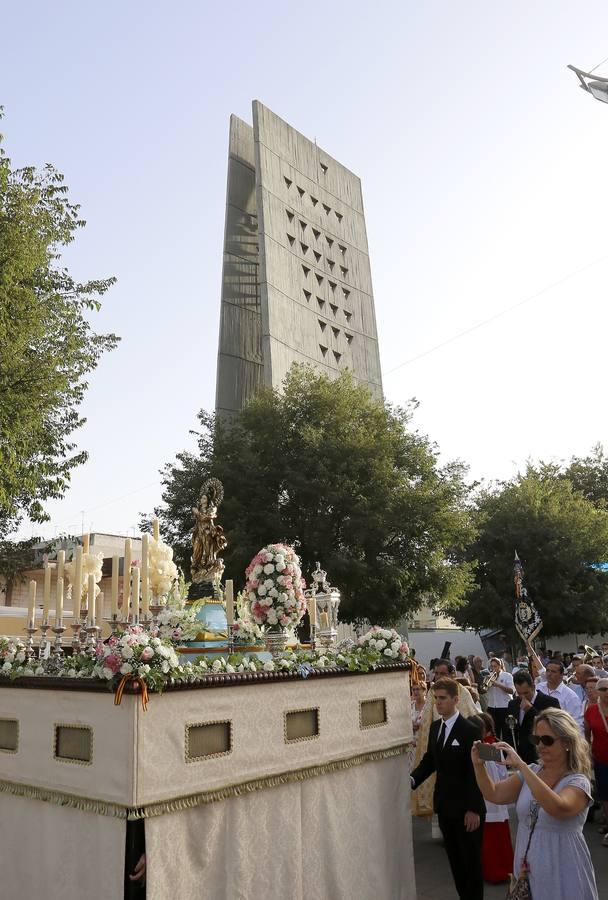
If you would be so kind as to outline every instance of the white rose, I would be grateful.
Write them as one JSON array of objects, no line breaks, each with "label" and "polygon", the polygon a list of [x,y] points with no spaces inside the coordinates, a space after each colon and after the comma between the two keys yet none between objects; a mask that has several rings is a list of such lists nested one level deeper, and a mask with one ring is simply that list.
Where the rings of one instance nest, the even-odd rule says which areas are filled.
[{"label": "white rose", "polygon": [[387,645],[387,644],[386,640],[381,639],[381,640],[376,641],[376,648],[379,650],[383,650]]},{"label": "white rose", "polygon": [[152,638],[151,642],[152,646],[157,647],[161,646],[161,640],[157,637],[153,638]]},{"label": "white rose", "polygon": [[23,651],[19,651],[16,655],[15,660],[19,663],[20,663],[24,662],[26,657],[24,652]]},{"label": "white rose", "polygon": [[255,577],[259,575],[263,572],[263,568],[260,564],[256,564],[253,569],[252,574]]},{"label": "white rose", "polygon": [[273,587],[269,592],[270,596],[275,598],[278,597],[279,592],[278,591],[276,587]]},{"label": "white rose", "polygon": [[286,568],[286,566],[284,562],[277,562],[276,565],[276,569],[279,573],[280,572],[284,571]]},{"label": "white rose", "polygon": [[170,666],[167,660],[166,659],[162,661],[161,668],[163,673],[167,674],[170,670]]},{"label": "white rose", "polygon": [[270,672],[275,671],[275,666],[274,662],[271,660],[266,662],[265,662],[263,666],[264,671],[266,671]]},{"label": "white rose", "polygon": [[275,569],[275,567],[272,563],[268,563],[264,566],[263,570],[265,574],[270,574],[274,573]]},{"label": "white rose", "polygon": [[399,640],[394,640],[391,645],[391,649],[394,651],[399,651],[401,645],[401,641]]},{"label": "white rose", "polygon": [[6,673],[10,672],[12,667],[11,663],[7,661],[7,662],[4,663],[2,667],[2,671]]},{"label": "white rose", "polygon": [[131,664],[124,662],[126,663],[123,663],[120,669],[120,673],[123,675],[129,674],[132,672],[133,668]]},{"label": "white rose", "polygon": [[226,672],[229,673],[233,673],[235,672],[235,668],[230,664],[227,664],[226,667]]},{"label": "white rose", "polygon": [[222,667],[222,663],[220,659],[217,659],[213,661],[212,666],[212,672],[216,672],[220,671]]},{"label": "white rose", "polygon": [[38,666],[35,671],[35,675],[39,676],[45,674],[45,671],[43,667],[42,666]]},{"label": "white rose", "polygon": [[264,585],[262,585],[258,587],[257,592],[259,596],[265,596],[267,593],[268,588]]},{"label": "white rose", "polygon": [[123,659],[128,660],[132,658],[133,656],[133,649],[129,646],[124,646],[121,651],[121,656],[122,654]]},{"label": "white rose", "polygon": [[114,677],[114,673],[113,672],[110,668],[104,667],[102,670],[102,675],[105,679],[110,680]]}]

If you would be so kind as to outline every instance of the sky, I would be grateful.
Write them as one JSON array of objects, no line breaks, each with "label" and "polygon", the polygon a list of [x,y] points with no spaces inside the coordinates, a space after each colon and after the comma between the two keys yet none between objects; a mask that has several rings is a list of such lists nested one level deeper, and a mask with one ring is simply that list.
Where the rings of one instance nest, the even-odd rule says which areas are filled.
[{"label": "sky", "polygon": [[583,7],[561,0],[491,4],[484,2],[328,2],[311,12],[298,4],[270,2],[220,4],[190,0],[86,3],[23,0],[4,9],[0,83],[5,149],[15,165],[53,163],[62,173],[88,224],[63,258],[80,279],[114,275],[119,279],[92,320],[96,331],[120,334],[122,343],[92,373],[77,441],[90,455],[64,498],[47,505],[52,520],[43,526],[24,523],[19,536],[81,533],[81,529],[131,534],[162,497],[159,470],[182,449],[193,449],[197,410],[214,408],[229,114],[251,121],[251,100],[258,99],[362,178],[386,400],[399,404],[418,399],[414,425],[437,442],[442,460],[465,459],[473,479],[509,479],[530,459],[560,460],[587,453],[596,442],[608,442],[605,398],[608,262],[605,162],[608,139],[608,108],[581,90],[568,62],[587,70],[608,56],[608,5],[591,0]]}]

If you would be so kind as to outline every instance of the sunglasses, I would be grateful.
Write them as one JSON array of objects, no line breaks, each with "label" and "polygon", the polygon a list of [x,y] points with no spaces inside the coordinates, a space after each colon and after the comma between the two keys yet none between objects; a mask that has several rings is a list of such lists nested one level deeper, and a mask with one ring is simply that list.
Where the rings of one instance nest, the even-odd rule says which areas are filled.
[{"label": "sunglasses", "polygon": [[531,734],[528,739],[536,746],[542,743],[543,746],[550,747],[554,744],[557,739],[555,737],[547,735],[540,735]]},{"label": "sunglasses", "polygon": [[600,692],[604,692],[608,691],[608,687],[600,687],[596,689],[598,690],[596,691]]}]

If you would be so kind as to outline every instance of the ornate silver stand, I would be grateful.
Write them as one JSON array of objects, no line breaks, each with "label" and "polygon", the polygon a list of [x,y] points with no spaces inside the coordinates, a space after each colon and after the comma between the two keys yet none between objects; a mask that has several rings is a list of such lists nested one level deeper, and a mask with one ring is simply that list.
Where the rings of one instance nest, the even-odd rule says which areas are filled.
[{"label": "ornate silver stand", "polygon": [[122,623],[122,619],[120,618],[118,613],[112,613],[110,617],[111,637],[118,637],[119,627]]},{"label": "ornate silver stand", "polygon": [[52,657],[58,662],[63,656],[63,651],[61,638],[62,634],[66,631],[66,627],[63,625],[61,619],[60,622],[53,627],[52,630],[55,635],[55,638],[52,650]]},{"label": "ornate silver stand", "polygon": [[40,628],[41,634],[38,650],[38,656],[39,660],[43,660],[45,657],[48,644],[47,632],[50,626],[48,620],[44,620],[41,624]]},{"label": "ornate silver stand", "polygon": [[280,654],[285,648],[287,644],[287,634],[284,630],[274,632],[270,631],[265,632],[264,637],[266,648],[271,654],[274,657]]},{"label": "ornate silver stand", "polygon": [[313,627],[311,627],[311,648],[314,639],[315,646],[318,641],[324,647],[328,648],[333,646],[337,641],[338,610],[340,603],[340,592],[335,588],[331,587],[327,580],[327,573],[320,566],[320,562],[316,562],[316,570],[312,574],[313,585],[311,589],[306,592],[306,596],[313,599],[316,607],[316,616],[317,622],[322,622],[322,616],[327,616],[327,624],[314,626],[314,638],[313,634]]},{"label": "ornate silver stand", "polygon": [[152,615],[151,624],[151,629],[149,630],[155,629],[158,625],[158,617],[159,613],[163,610],[164,604],[160,603],[157,598],[153,598],[153,601],[150,605],[150,611]]},{"label": "ornate silver stand", "polygon": [[35,655],[33,636],[36,632],[38,630],[35,626],[35,622],[33,620],[29,620],[28,625],[24,630],[25,630],[28,636],[26,641],[25,652],[26,658],[29,660],[33,659]]},{"label": "ornate silver stand", "polygon": [[101,632],[101,628],[96,625],[91,625],[86,627],[87,639],[85,650],[86,654],[93,659],[97,659],[97,647],[99,636]]},{"label": "ornate silver stand", "polygon": [[72,641],[72,646],[73,654],[79,653],[82,647],[82,637],[81,633],[82,624],[81,620],[82,610],[79,610],[79,615],[74,617],[71,626],[73,632]]},{"label": "ornate silver stand", "polygon": [[311,623],[310,628],[310,648],[312,652],[316,649],[316,634],[317,626]]}]

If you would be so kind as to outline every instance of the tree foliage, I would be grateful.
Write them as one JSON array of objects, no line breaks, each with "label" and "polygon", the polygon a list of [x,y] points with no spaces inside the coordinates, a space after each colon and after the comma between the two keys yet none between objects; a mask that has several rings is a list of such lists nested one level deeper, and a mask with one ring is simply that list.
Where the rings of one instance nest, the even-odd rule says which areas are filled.
[{"label": "tree foliage", "polygon": [[512,633],[514,610],[513,561],[516,549],[523,562],[527,589],[544,622],[544,633],[551,636],[574,632],[594,633],[608,629],[608,574],[593,567],[593,563],[608,561],[608,510],[588,499],[558,467],[541,464],[535,466],[529,465],[525,473],[481,493],[477,505],[478,536],[469,549],[469,558],[475,561],[476,586],[469,592],[465,603],[451,611],[459,624],[476,628],[495,627]]},{"label": "tree foliage", "polygon": [[228,575],[242,588],[245,566],[264,543],[280,540],[296,543],[307,573],[319,559],[343,594],[342,618],[366,617],[387,624],[425,602],[437,606],[457,600],[469,583],[469,565],[462,560],[465,545],[472,535],[463,466],[456,462],[440,468],[435,446],[411,428],[412,409],[395,409],[373,400],[365,388],[356,385],[347,373],[334,382],[306,367],[293,367],[280,393],[266,388],[231,422],[219,422],[203,411],[199,415],[198,453],[183,453],[163,470],[164,506],[157,510],[164,535],[177,550],[179,562],[189,573],[191,509],[196,503],[202,482],[213,474],[224,483],[226,498],[218,516],[230,542],[225,557]]},{"label": "tree foliage", "polygon": [[99,308],[99,299],[114,282],[113,278],[80,282],[61,263],[61,249],[69,245],[85,222],[80,218],[78,205],[71,203],[61,174],[48,164],[41,172],[32,167],[13,168],[2,147],[0,137],[0,537],[16,527],[24,513],[37,522],[45,520],[44,500],[63,496],[74,468],[84,462],[88,454],[77,451],[71,435],[83,422],[78,410],[87,387],[87,376],[96,367],[102,354],[117,344],[116,336],[94,334],[86,316]]}]

